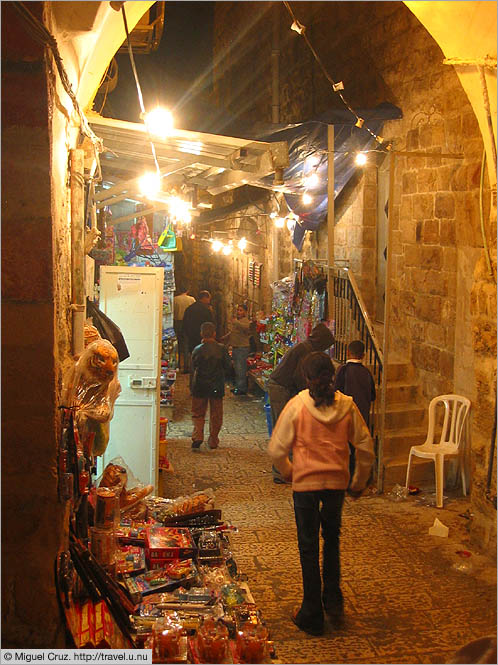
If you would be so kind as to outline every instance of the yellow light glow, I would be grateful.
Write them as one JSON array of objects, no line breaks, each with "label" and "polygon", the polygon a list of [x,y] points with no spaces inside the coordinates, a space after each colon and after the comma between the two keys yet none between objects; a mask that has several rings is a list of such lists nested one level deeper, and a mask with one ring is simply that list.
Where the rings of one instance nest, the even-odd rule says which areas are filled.
[{"label": "yellow light glow", "polygon": [[232,252],[232,246],[228,245],[224,245],[222,248],[222,253],[226,256],[230,255]]},{"label": "yellow light glow", "polygon": [[302,196],[302,202],[304,205],[308,205],[311,204],[312,200],[312,198],[309,194],[305,192]]},{"label": "yellow light glow", "polygon": [[212,248],[214,252],[218,252],[222,249],[223,245],[219,240],[213,240],[212,244]]},{"label": "yellow light glow", "polygon": [[144,116],[145,124],[150,134],[159,138],[163,139],[170,135],[174,128],[174,121],[171,112],[160,107],[157,107]]},{"label": "yellow light glow", "polygon": [[276,228],[283,228],[285,224],[285,219],[281,217],[276,217],[274,220],[274,224]]},{"label": "yellow light glow", "polygon": [[309,168],[308,169],[316,167],[319,163],[320,159],[319,155],[315,154],[311,155],[305,159],[305,168]]},{"label": "yellow light glow", "polygon": [[140,191],[144,196],[148,197],[152,197],[158,193],[160,189],[161,183],[160,175],[156,172],[148,172],[141,176],[138,181],[138,184]]},{"label": "yellow light glow", "polygon": [[317,173],[315,172],[308,175],[304,177],[305,185],[308,188],[313,188],[317,187],[320,181]]},{"label": "yellow light glow", "polygon": [[242,251],[246,249],[247,245],[247,241],[245,237],[243,237],[239,240],[238,244],[238,248]]},{"label": "yellow light glow", "polygon": [[178,221],[183,224],[187,224],[191,222],[190,204],[186,201],[178,197],[173,196],[168,199],[168,208],[171,215],[174,218]]},{"label": "yellow light glow", "polygon": [[367,162],[367,155],[364,153],[360,153],[362,152],[358,153],[355,159],[355,164],[359,166],[362,166],[366,164]]}]

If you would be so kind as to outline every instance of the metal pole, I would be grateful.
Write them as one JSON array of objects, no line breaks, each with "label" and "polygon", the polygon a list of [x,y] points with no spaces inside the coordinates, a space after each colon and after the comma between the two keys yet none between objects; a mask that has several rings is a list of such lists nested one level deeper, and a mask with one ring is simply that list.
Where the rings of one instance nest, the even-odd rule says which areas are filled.
[{"label": "metal pole", "polygon": [[327,221],[328,251],[327,255],[328,263],[328,315],[329,321],[333,321],[335,316],[334,311],[335,307],[334,296],[333,267],[334,269],[334,244],[335,224],[334,197],[335,193],[334,182],[334,125],[328,125],[327,129],[328,151],[328,179],[327,188],[328,200]]},{"label": "metal pole", "polygon": [[381,395],[380,416],[381,420],[379,430],[380,434],[378,451],[377,486],[379,492],[383,492],[384,486],[384,462],[383,457],[384,451],[386,408],[387,379],[389,356],[390,309],[391,292],[392,246],[394,194],[395,168],[395,155],[392,150],[389,156],[390,160],[389,165],[389,185],[387,242],[385,303],[384,314],[383,359],[383,365]]},{"label": "metal pole", "polygon": [[70,181],[71,203],[71,308],[73,312],[72,327],[72,337],[73,355],[79,355],[84,349],[85,294],[84,271],[84,186],[84,152],[81,148],[71,150]]}]

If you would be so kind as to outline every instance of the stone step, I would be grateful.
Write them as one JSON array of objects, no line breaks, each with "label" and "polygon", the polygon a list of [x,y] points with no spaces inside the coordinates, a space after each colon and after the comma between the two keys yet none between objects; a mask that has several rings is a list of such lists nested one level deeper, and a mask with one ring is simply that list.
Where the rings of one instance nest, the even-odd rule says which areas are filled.
[{"label": "stone step", "polygon": [[387,405],[385,417],[385,426],[386,430],[393,430],[412,429],[421,426],[425,422],[426,409],[421,406],[414,404],[408,404],[395,403]]},{"label": "stone step", "polygon": [[407,460],[411,446],[420,445],[426,440],[427,430],[425,427],[418,427],[414,428],[408,428],[385,431],[384,450],[384,458],[404,456]]},{"label": "stone step", "polygon": [[418,386],[404,381],[389,381],[387,385],[386,398],[388,404],[394,403],[413,404],[417,404],[418,400],[419,388]]},{"label": "stone step", "polygon": [[414,374],[414,370],[413,366],[409,363],[395,362],[389,362],[387,368],[387,382],[396,381],[407,381],[413,378]]},{"label": "stone step", "polygon": [[[391,457],[384,457],[384,491],[386,492],[397,484],[403,486],[405,485],[408,460],[408,453],[407,455]],[[435,486],[435,476],[434,463],[430,460],[413,457],[409,485],[431,487]]]}]

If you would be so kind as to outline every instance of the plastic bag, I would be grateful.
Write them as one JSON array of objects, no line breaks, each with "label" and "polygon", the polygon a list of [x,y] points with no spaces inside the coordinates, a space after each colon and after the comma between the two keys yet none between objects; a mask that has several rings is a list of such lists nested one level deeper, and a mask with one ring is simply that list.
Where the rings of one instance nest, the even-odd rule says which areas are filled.
[{"label": "plastic bag", "polygon": [[[153,485],[143,485],[139,483],[131,489],[127,489],[128,479],[128,473],[125,465],[118,464],[111,462],[105,468],[99,483],[99,487],[108,487],[113,489],[119,497],[119,504],[121,513],[127,513],[133,509],[133,514],[136,520],[139,514],[140,518],[145,517],[147,509],[146,505],[142,500],[153,491]],[[138,507],[139,503],[143,503],[143,508]]]},{"label": "plastic bag", "polygon": [[126,342],[120,329],[109,317],[100,310],[94,302],[87,298],[86,306],[87,316],[91,318],[96,329],[102,338],[111,342],[117,351],[120,362],[130,357]]},{"label": "plastic bag", "polygon": [[109,439],[109,423],[113,416],[114,403],[121,391],[121,387],[117,378],[118,356],[117,352],[113,345],[107,340],[98,340],[88,345],[79,358],[66,375],[64,382],[64,406],[74,409],[74,423],[84,447],[90,451],[92,455],[97,456],[102,455],[106,450]]}]

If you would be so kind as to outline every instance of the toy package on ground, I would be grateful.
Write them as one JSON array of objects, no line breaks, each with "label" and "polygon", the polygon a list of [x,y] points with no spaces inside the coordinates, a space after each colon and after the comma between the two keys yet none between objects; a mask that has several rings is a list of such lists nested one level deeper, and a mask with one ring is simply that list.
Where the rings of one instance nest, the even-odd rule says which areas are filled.
[{"label": "toy package on ground", "polygon": [[175,589],[182,585],[189,585],[193,583],[198,573],[196,566],[191,559],[181,562],[181,568],[177,565],[168,565],[155,569],[150,570],[142,574],[135,576],[126,576],[124,579],[125,584],[134,602],[141,602],[141,598],[148,595]]}]

